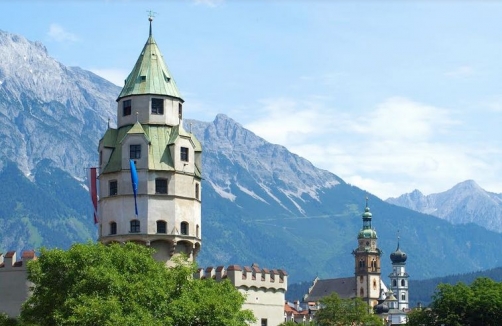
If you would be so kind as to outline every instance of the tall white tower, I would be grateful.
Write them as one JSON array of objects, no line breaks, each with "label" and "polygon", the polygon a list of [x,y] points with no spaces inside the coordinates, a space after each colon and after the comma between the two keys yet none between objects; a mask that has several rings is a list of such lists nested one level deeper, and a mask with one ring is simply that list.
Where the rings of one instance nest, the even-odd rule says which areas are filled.
[{"label": "tall white tower", "polygon": [[[125,84],[117,100],[117,129],[109,128],[99,143],[99,203],[98,207],[99,225],[99,241],[104,243],[134,241],[153,247],[156,251],[154,258],[169,264],[174,254],[185,253],[190,259],[194,259],[199,251],[201,243],[201,145],[194,135],[184,130],[182,124],[184,102],[169,71],[161,53],[152,35],[152,17],[149,17],[150,29],[149,36],[133,69],[125,81]],[[137,191],[134,195],[131,179],[131,170],[137,170]]]},{"label": "tall white tower", "polygon": [[397,300],[396,308],[400,310],[407,309],[409,308],[408,287],[408,280],[409,276],[406,272],[405,267],[407,257],[406,253],[400,250],[399,239],[398,237],[398,243],[396,251],[390,254],[390,258],[392,262],[392,272],[389,276],[391,281],[391,289],[395,296]]}]

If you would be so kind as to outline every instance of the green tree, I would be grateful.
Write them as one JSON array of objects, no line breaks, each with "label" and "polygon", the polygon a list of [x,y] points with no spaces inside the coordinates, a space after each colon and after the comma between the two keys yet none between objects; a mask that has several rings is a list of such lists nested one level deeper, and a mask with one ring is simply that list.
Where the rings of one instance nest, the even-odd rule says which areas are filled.
[{"label": "green tree", "polygon": [[334,293],[320,300],[321,308],[315,313],[315,318],[319,326],[323,326],[368,325],[383,325],[382,319],[370,313],[368,305],[360,298],[348,299],[342,299],[335,293]]},{"label": "green tree", "polygon": [[194,279],[195,265],[180,259],[174,268],[167,268],[152,258],[152,249],[131,243],[108,245],[88,243],[74,245],[67,251],[56,249],[42,251],[39,259],[28,263],[28,279],[34,283],[33,295],[23,305],[21,313],[21,321],[30,325],[123,325],[232,326],[244,326],[254,318],[250,311],[241,309],[244,298],[228,281],[216,282],[212,279],[204,280]]},{"label": "green tree", "polygon": [[430,308],[422,310],[415,311],[409,315],[409,325],[413,326],[424,325],[440,325],[459,326],[478,325],[491,326],[500,325],[502,313],[502,284],[487,278],[478,278],[469,286],[461,282],[455,285],[445,284],[440,284],[436,289]]}]

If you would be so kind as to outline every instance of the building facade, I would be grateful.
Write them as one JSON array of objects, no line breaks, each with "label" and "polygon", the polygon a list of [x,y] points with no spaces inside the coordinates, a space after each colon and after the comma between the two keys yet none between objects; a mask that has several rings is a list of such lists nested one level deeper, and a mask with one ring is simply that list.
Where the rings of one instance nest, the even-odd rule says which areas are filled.
[{"label": "building facade", "polygon": [[244,295],[246,299],[242,308],[251,310],[257,321],[250,326],[276,326],[284,322],[284,311],[285,293],[287,289],[287,282],[288,274],[282,270],[271,270],[264,268],[260,268],[256,263],[251,266],[246,266],[232,265],[227,267],[219,266],[215,268],[211,267],[199,270],[195,277],[200,279],[211,278],[217,281],[228,280]]},{"label": "building facade", "polygon": [[32,283],[27,280],[27,262],[36,258],[34,251],[24,251],[22,254],[21,260],[17,261],[16,252],[14,251],[9,251],[4,255],[0,253],[0,311],[7,314],[10,317],[17,317],[19,316],[22,304],[26,301],[31,292],[30,290]]}]

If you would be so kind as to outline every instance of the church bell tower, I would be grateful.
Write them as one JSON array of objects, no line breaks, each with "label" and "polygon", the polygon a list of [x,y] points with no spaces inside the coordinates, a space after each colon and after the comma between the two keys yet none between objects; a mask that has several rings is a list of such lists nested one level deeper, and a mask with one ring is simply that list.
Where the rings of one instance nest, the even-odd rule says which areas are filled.
[{"label": "church bell tower", "polygon": [[201,144],[192,133],[185,131],[182,124],[184,101],[152,35],[152,23],[153,17],[149,17],[150,25],[148,38],[117,99],[117,128],[108,128],[99,144],[99,200],[98,207],[99,241],[105,243],[133,241],[155,248],[154,258],[169,265],[173,256],[182,253],[186,254],[191,260],[195,259],[201,245]]},{"label": "church bell tower", "polygon": [[399,238],[398,239],[397,250],[390,254],[390,258],[392,262],[392,272],[389,276],[391,280],[391,288],[393,292],[397,298],[397,309],[401,310],[405,310],[409,309],[408,286],[408,280],[409,276],[405,268],[407,257],[406,253],[400,249]]},{"label": "church bell tower", "polygon": [[364,213],[362,214],[363,226],[358,235],[358,246],[352,253],[355,258],[355,260],[356,295],[364,300],[370,307],[374,307],[378,302],[380,295],[381,273],[380,257],[382,252],[377,246],[377,232],[371,227],[372,215],[368,206],[368,199],[366,199],[366,205]]}]

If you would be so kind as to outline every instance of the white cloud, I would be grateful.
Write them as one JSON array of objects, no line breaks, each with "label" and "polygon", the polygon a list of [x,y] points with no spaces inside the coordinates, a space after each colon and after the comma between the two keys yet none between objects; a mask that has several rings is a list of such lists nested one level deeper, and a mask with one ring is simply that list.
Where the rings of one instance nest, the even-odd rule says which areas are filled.
[{"label": "white cloud", "polygon": [[392,97],[364,112],[345,112],[339,109],[328,108],[320,102],[312,101],[295,101],[287,98],[263,100],[261,109],[257,110],[253,120],[244,126],[271,142],[283,145],[293,152],[309,160],[318,167],[331,171],[350,183],[362,188],[384,199],[417,189],[427,193],[443,191],[464,180],[473,179],[482,184],[492,179],[498,173],[502,173],[502,164],[496,164],[500,151],[495,143],[482,139],[471,139],[472,134],[466,133],[469,123],[460,121],[455,111],[415,102],[401,97]]},{"label": "white cloud", "polygon": [[106,69],[90,68],[89,70],[94,73],[104,78],[118,86],[123,87],[124,85],[124,81],[128,75],[128,71],[121,69]]},{"label": "white cloud", "polygon": [[58,42],[74,42],[78,41],[78,37],[74,34],[67,31],[61,26],[57,24],[54,23],[50,25],[48,33],[47,33],[50,38]]}]

